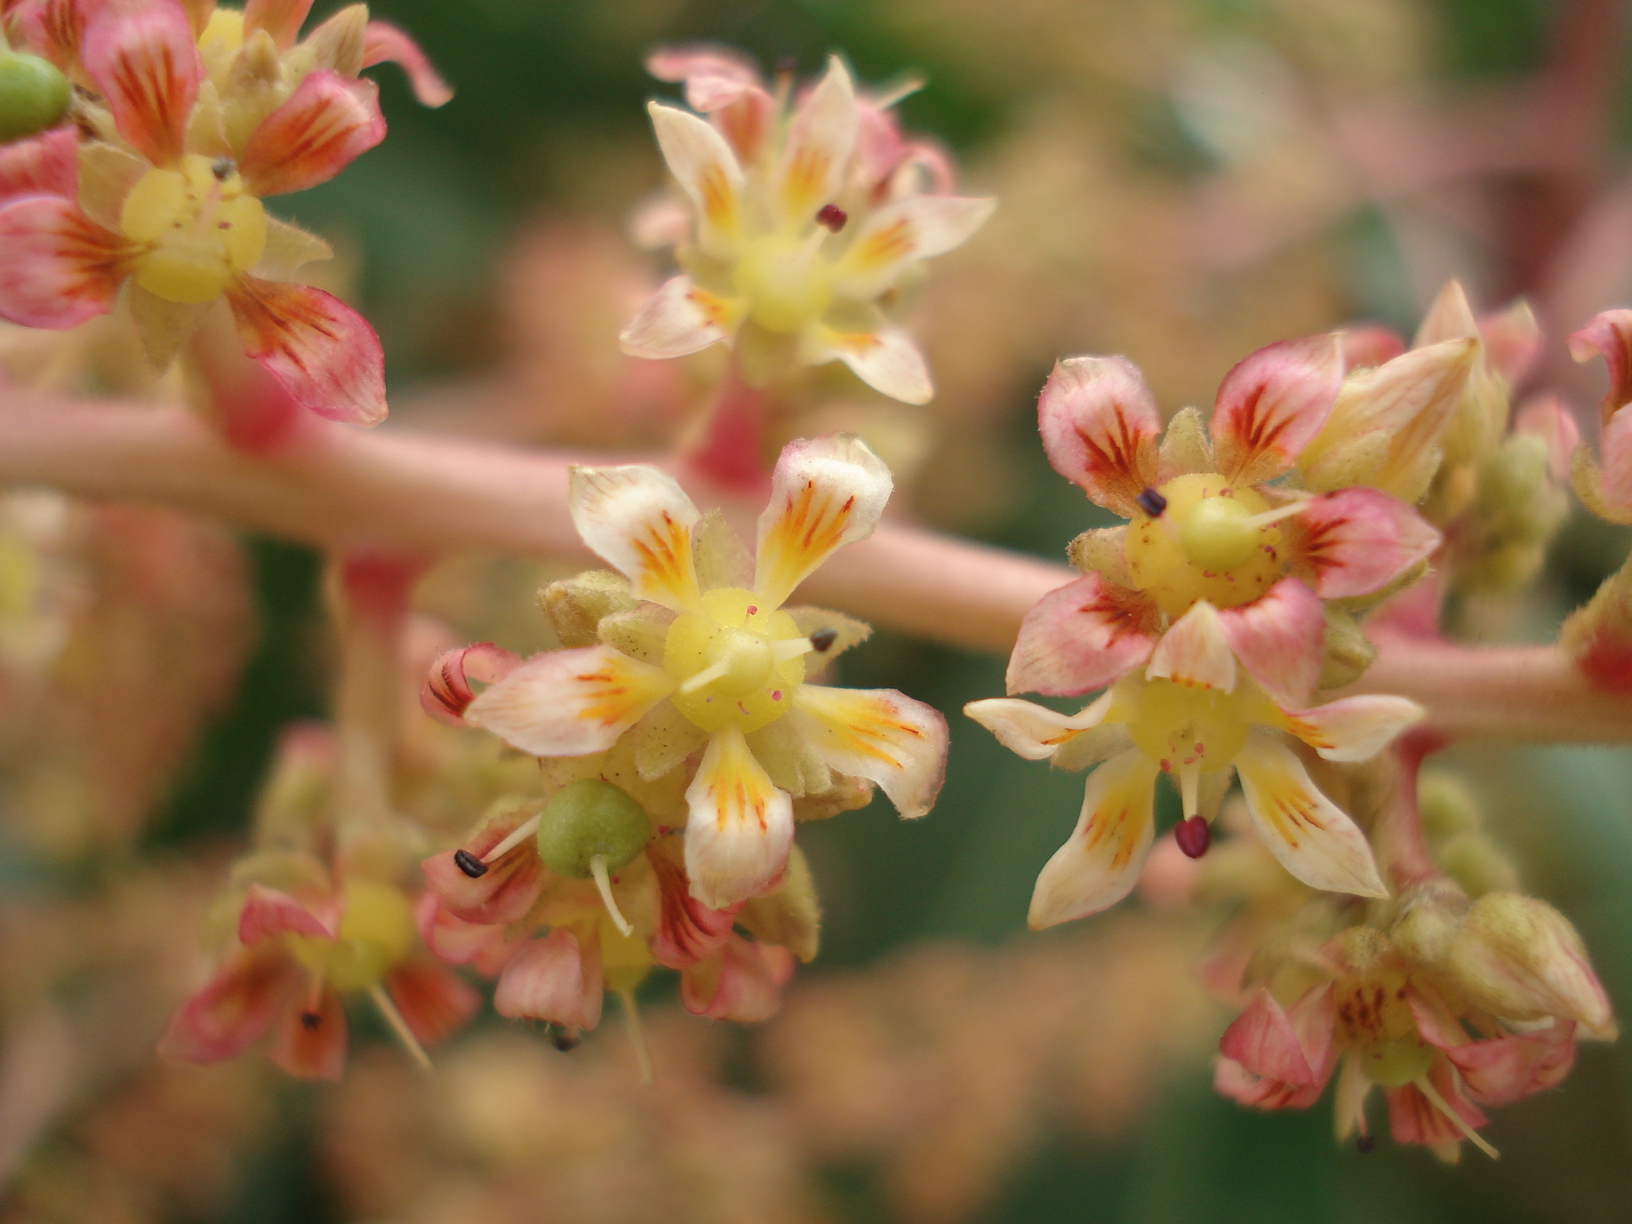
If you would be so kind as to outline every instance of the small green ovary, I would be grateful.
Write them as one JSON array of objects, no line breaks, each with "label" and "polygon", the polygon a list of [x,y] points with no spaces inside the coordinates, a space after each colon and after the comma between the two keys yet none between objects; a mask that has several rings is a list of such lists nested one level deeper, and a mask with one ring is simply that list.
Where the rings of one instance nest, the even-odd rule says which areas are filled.
[{"label": "small green ovary", "polygon": [[[779,719],[790,707],[793,692],[804,679],[805,667],[801,655],[778,659],[778,644],[798,642],[803,636],[793,619],[750,591],[739,588],[719,588],[703,595],[703,612],[681,614],[671,626],[665,643],[664,666],[684,690],[691,681],[691,691],[676,691],[672,699],[676,707],[700,728],[711,733],[733,725],[748,733]],[[706,673],[709,677],[700,683],[694,679]]]}]

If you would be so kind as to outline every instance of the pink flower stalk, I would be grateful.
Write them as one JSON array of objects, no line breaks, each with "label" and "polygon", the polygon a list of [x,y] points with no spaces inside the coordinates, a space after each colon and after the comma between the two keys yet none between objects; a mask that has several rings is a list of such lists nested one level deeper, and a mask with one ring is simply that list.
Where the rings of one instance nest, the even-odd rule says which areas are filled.
[{"label": "pink flower stalk", "polygon": [[[931,379],[914,341],[889,322],[885,308],[899,282],[920,261],[962,245],[989,216],[993,201],[948,195],[945,161],[902,137],[884,102],[859,99],[843,61],[833,58],[823,79],[798,100],[784,123],[779,104],[746,62],[725,52],[683,48],[654,56],[651,70],[662,79],[685,81],[688,101],[707,118],[657,102],[649,107],[662,153],[693,213],[691,226],[660,226],[659,240],[675,242],[682,271],[656,292],[620,337],[626,353],[653,359],[683,356],[721,342],[731,344],[747,382],[762,387],[791,367],[841,361],[868,385],[898,400],[919,405],[932,397]],[[922,191],[925,167],[935,191]]]},{"label": "pink flower stalk", "polygon": [[468,704],[463,719],[538,757],[577,757],[608,750],[629,731],[647,747],[642,774],[660,778],[701,752],[686,798],[685,865],[694,895],[710,908],[723,908],[777,887],[794,839],[794,796],[828,790],[836,775],[866,779],[882,788],[905,818],[927,813],[941,784],[947,740],[940,713],[893,690],[854,691],[805,683],[806,656],[830,654],[845,618],[812,610],[781,610],[793,590],[836,548],[871,534],[892,488],[889,472],[863,443],[845,434],[789,443],[775,467],[770,505],[760,517],[757,556],[751,562],[729,528],[706,521],[674,479],[648,465],[573,470],[569,498],[573,520],[585,542],[627,578],[640,608],[602,624],[601,645],[542,653],[504,675]]},{"label": "pink flower stalk", "polygon": [[1215,1087],[1241,1103],[1264,1109],[1305,1108],[1317,1101],[1336,1070],[1337,1137],[1358,1133],[1363,1144],[1370,1143],[1364,1103],[1373,1086],[1383,1089],[1395,1141],[1429,1146],[1444,1159],[1455,1160],[1464,1138],[1494,1157],[1496,1151],[1476,1132],[1487,1120],[1480,1107],[1504,1104],[1560,1083],[1574,1062],[1576,1020],[1556,1015],[1543,1027],[1510,1027],[1503,1016],[1460,1002],[1454,986],[1412,964],[1376,929],[1355,926],[1331,939],[1317,958],[1320,978],[1287,1006],[1263,988],[1223,1035],[1215,1072]]},{"label": "pink flower stalk", "polygon": [[296,894],[251,883],[236,920],[237,947],[208,982],[180,1007],[159,1046],[162,1056],[205,1064],[235,1058],[268,1032],[272,1033],[271,1057],[284,1071],[301,1078],[338,1079],[343,1069],[348,1034],[341,995],[365,990],[419,1063],[429,1065],[421,1047],[437,1042],[468,1020],[479,1004],[475,991],[417,946],[411,901],[396,887],[364,878],[348,878],[336,888],[311,881]]},{"label": "pink flower stalk", "polygon": [[[1315,786],[1297,755],[1275,733],[1290,733],[1330,761],[1360,761],[1370,758],[1424,714],[1414,702],[1391,696],[1357,696],[1310,708],[1286,704],[1237,661],[1226,612],[1199,601],[1162,636],[1141,675],[1128,675],[1074,716],[1010,697],[972,702],[964,712],[993,732],[1004,745],[1027,759],[1048,759],[1067,769],[1099,764],[1089,777],[1077,827],[1039,875],[1027,920],[1035,930],[1101,911],[1125,897],[1135,885],[1154,836],[1153,793],[1158,773],[1176,777],[1186,818],[1174,831],[1186,853],[1196,858],[1207,849],[1209,824],[1234,772],[1239,774],[1254,830],[1289,873],[1315,889],[1377,897],[1388,895],[1363,832]],[[1290,577],[1273,588],[1253,615],[1272,622],[1285,614],[1287,601],[1318,602]]]},{"label": "pink flower stalk", "polygon": [[1123,358],[1077,357],[1058,363],[1038,403],[1041,434],[1051,464],[1098,504],[1132,520],[1128,526],[1088,532],[1072,545],[1072,559],[1086,575],[1046,596],[1024,619],[1007,674],[1008,691],[1073,696],[1107,684],[1150,660],[1167,622],[1204,600],[1216,608],[1227,640],[1255,681],[1279,700],[1294,705],[1306,702],[1318,675],[1324,619],[1320,601],[1375,594],[1396,582],[1437,548],[1439,537],[1408,505],[1373,488],[1346,488],[1312,495],[1267,483],[1290,472],[1337,402],[1343,379],[1339,337],[1327,335],[1271,344],[1237,364],[1220,386],[1208,433],[1193,409],[1179,414],[1163,434],[1156,406],[1138,371]]}]

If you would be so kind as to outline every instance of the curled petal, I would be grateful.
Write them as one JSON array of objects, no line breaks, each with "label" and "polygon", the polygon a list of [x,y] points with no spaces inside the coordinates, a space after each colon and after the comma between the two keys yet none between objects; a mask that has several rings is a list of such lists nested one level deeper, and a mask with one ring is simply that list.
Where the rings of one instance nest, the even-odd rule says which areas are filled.
[{"label": "curled petal", "polygon": [[619,336],[620,345],[626,354],[645,359],[664,359],[684,356],[726,339],[738,313],[730,303],[696,286],[687,276],[672,277],[654,292]]},{"label": "curled petal", "polygon": [[674,83],[684,82],[686,103],[700,113],[708,114],[735,103],[747,90],[761,87],[759,73],[748,58],[727,48],[699,44],[660,48],[648,57],[645,65],[649,74],[659,80]]},{"label": "curled petal", "polygon": [[648,107],[659,147],[672,174],[697,211],[699,219],[699,245],[706,251],[723,253],[739,228],[743,175],[732,149],[721,134],[709,123],[683,110],[653,102]]},{"label": "curled petal", "polygon": [[569,478],[569,509],[575,526],[586,545],[629,579],[635,596],[678,611],[696,607],[700,599],[693,552],[692,532],[701,517],[690,498],[672,477],[646,464],[606,468],[572,467]]},{"label": "curled petal", "polygon": [[[1433,1147],[1448,1145],[1454,1148],[1465,1137],[1464,1131],[1414,1084],[1385,1090],[1392,1136],[1397,1143],[1413,1143]],[[1448,1060],[1436,1060],[1429,1070],[1427,1078],[1439,1095],[1471,1131],[1484,1126],[1489,1119],[1465,1097]]]},{"label": "curled petal", "polygon": [[1422,719],[1426,712],[1420,705],[1406,698],[1387,695],[1364,695],[1346,698],[1307,710],[1284,712],[1282,727],[1310,745],[1322,758],[1342,762],[1357,762],[1369,759],[1384,748],[1407,728]]},{"label": "curled petal", "polygon": [[674,682],[665,670],[632,659],[608,645],[546,652],[526,661],[480,694],[466,709],[465,724],[492,731],[513,746],[537,756],[578,756],[611,748],[620,735],[673,690]]},{"label": "curled petal", "polygon": [[833,55],[826,74],[798,106],[789,130],[779,168],[777,199],[785,224],[792,226],[810,225],[820,208],[834,199],[844,185],[857,134],[857,106],[852,79],[842,60]]},{"label": "curled petal", "polygon": [[659,890],[659,909],[656,928],[651,938],[651,955],[658,963],[670,968],[685,969],[718,952],[730,936],[741,905],[736,904],[720,909],[709,908],[692,895],[684,867],[671,848],[676,839],[666,838],[651,846],[648,852]]},{"label": "curled petal", "polygon": [[0,203],[27,196],[48,195],[74,200],[78,193],[78,131],[72,126],[62,126],[33,138],[0,146]]},{"label": "curled petal", "polygon": [[1255,830],[1263,843],[1293,876],[1315,889],[1382,898],[1389,894],[1379,875],[1368,841],[1354,822],[1315,788],[1303,765],[1289,748],[1260,730],[1253,732],[1235,762]]},{"label": "curled petal", "polygon": [[277,1024],[270,1056],[275,1063],[290,1075],[303,1079],[339,1080],[343,1071],[347,1044],[347,1024],[339,996],[335,991],[324,989],[314,1007],[286,1006]]},{"label": "curled petal", "polygon": [[383,373],[383,355],[377,335],[363,317],[326,292],[311,287],[241,276],[226,291],[245,353],[268,371],[294,400],[320,417],[360,425],[376,425],[387,413]]},{"label": "curled petal", "polygon": [[[487,870],[474,878],[461,869],[453,851],[427,857],[421,865],[429,889],[449,913],[464,922],[485,925],[513,922],[527,912],[539,895],[543,881],[543,867],[534,841],[529,838],[492,862],[486,862]],[[534,813],[530,808],[518,808],[488,821],[462,849],[464,855],[484,863],[489,852]]]},{"label": "curled petal", "polygon": [[1050,759],[1067,743],[1100,726],[1111,707],[1113,696],[1107,692],[1074,716],[1067,716],[1033,703],[1012,698],[985,699],[968,703],[964,708],[965,714],[993,733],[1004,746],[1028,760]]},{"label": "curled petal", "polygon": [[250,945],[266,938],[292,934],[331,940],[336,937],[332,924],[286,893],[257,884],[252,884],[240,913],[237,934],[241,944]]},{"label": "curled petal", "polygon": [[685,863],[694,896],[711,908],[723,909],[760,894],[773,886],[786,865],[793,838],[793,817],[790,796],[775,787],[749,749],[740,729],[731,726],[713,735],[693,781],[686,791],[689,813],[685,836]]},{"label": "curled petal", "polygon": [[1332,1043],[1335,1015],[1331,983],[1309,989],[1288,1013],[1266,989],[1258,990],[1245,1010],[1227,1027],[1219,1043],[1220,1052],[1254,1074],[1301,1088],[1323,1088],[1332,1071],[1335,1060]]},{"label": "curled petal", "polygon": [[577,1029],[591,1029],[600,1021],[603,993],[603,977],[598,947],[583,948],[573,931],[559,926],[542,939],[530,941],[515,954],[503,970],[494,997],[494,1007],[504,1017],[536,1019]]},{"label": "curled petal", "polygon": [[1009,693],[1032,691],[1049,695],[1075,695],[1105,686],[1147,661],[1155,647],[1161,623],[1157,607],[1146,595],[1115,584],[1098,573],[1090,573],[1046,595],[1025,614],[1006,672],[1006,688]]},{"label": "curled petal", "polygon": [[1213,689],[1225,693],[1233,691],[1237,678],[1236,658],[1231,649],[1218,612],[1209,602],[1202,600],[1171,625],[1156,645],[1146,669],[1146,679],[1164,679],[1188,687]]},{"label": "curled petal", "polygon": [[367,24],[363,68],[390,61],[397,63],[407,75],[410,86],[417,100],[426,107],[439,108],[452,99],[454,93],[414,40],[404,31],[388,22],[373,20]]},{"label": "curled petal", "polygon": [[1482,1105],[1502,1105],[1559,1084],[1571,1069],[1575,1054],[1574,1023],[1563,1021],[1539,1030],[1461,1044],[1445,1049],[1446,1056],[1458,1071],[1470,1097]]},{"label": "curled petal", "polygon": [[1375,592],[1401,576],[1409,567],[1429,557],[1440,544],[1441,535],[1410,507],[1388,495],[1369,488],[1352,488],[1308,498],[1295,518],[1301,532],[1298,545],[1300,561],[1313,569],[1315,591],[1324,599],[1346,598]]},{"label": "curled petal", "polygon": [[794,692],[793,707],[803,739],[822,761],[838,773],[868,779],[882,788],[903,818],[915,818],[926,813],[934,803],[944,777],[948,732],[944,717],[936,709],[893,690],[853,690],[803,684]]},{"label": "curled petal", "polygon": [[1604,311],[1593,318],[1588,325],[1568,337],[1569,351],[1576,362],[1586,362],[1596,353],[1602,355],[1608,368],[1609,387],[1600,404],[1601,420],[1607,422],[1624,405],[1632,401],[1632,310],[1622,308]]},{"label": "curled petal", "polygon": [[202,988],[189,998],[177,1011],[157,1048],[162,1057],[196,1063],[211,1063],[236,1057],[268,1030],[286,994],[301,984],[300,970],[282,948],[242,950],[229,959]]},{"label": "curled petal", "polygon": [[74,202],[57,196],[32,196],[0,207],[0,317],[31,327],[65,330],[110,310],[125,273],[125,261],[133,251],[123,240],[87,219]]},{"label": "curled petal", "polygon": [[1039,400],[1039,427],[1044,447],[1053,469],[1083,488],[1094,502],[1128,518],[1137,513],[1137,497],[1156,481],[1160,420],[1154,399],[1137,368],[1124,357],[1078,357],[1057,362]]},{"label": "curled petal", "polygon": [[1336,333],[1274,343],[1249,355],[1227,374],[1219,389],[1210,426],[1221,471],[1235,484],[1258,484],[1286,472],[1323,425],[1338,396],[1343,374],[1341,348]]},{"label": "curled petal", "polygon": [[258,30],[265,30],[279,49],[286,49],[294,44],[300,29],[312,7],[312,0],[246,0],[243,10],[243,24],[246,37]]},{"label": "curled petal", "polygon": [[758,522],[754,592],[773,606],[780,606],[800,583],[841,546],[867,538],[873,532],[893,488],[892,476],[883,462],[855,435],[837,433],[793,442],[784,447],[773,472],[771,497]]},{"label": "curled petal", "polygon": [[309,72],[291,96],[264,119],[249,135],[238,167],[251,192],[262,197],[304,190],[330,180],[360,154],[382,142],[387,128],[378,104],[378,87],[372,81],[344,77],[330,69]]},{"label": "curled petal", "polygon": [[1267,1110],[1287,1108],[1302,1109],[1314,1104],[1322,1093],[1324,1085],[1315,1086],[1299,1085],[1254,1074],[1230,1058],[1219,1056],[1215,1058],[1213,1087],[1218,1093],[1245,1106]]},{"label": "curled petal", "polygon": [[447,725],[463,726],[463,714],[475,697],[470,681],[491,684],[513,671],[521,662],[520,657],[487,641],[445,652],[434,661],[420,691],[420,707],[434,719]]},{"label": "curled petal", "polygon": [[205,73],[186,13],[179,4],[157,3],[138,7],[109,6],[87,29],[82,46],[83,69],[105,99],[120,135],[150,161],[164,167],[177,161],[183,153],[187,123]]},{"label": "curled petal", "polygon": [[476,964],[479,970],[484,970],[497,959],[501,963],[508,958],[505,931],[501,925],[468,922],[459,918],[443,905],[434,890],[426,890],[414,907],[416,927],[425,946],[434,956],[448,964]]},{"label": "curled petal", "polygon": [[835,289],[846,296],[869,301],[891,287],[909,262],[931,257],[959,247],[983,225],[995,207],[995,200],[941,195],[914,195],[890,204],[868,217],[834,268]]},{"label": "curled petal", "polygon": [[1599,444],[1602,467],[1600,479],[1601,497],[1610,510],[1624,512],[1632,508],[1632,413],[1619,412],[1602,427]]},{"label": "curled petal", "polygon": [[1278,704],[1297,706],[1307,701],[1319,677],[1326,623],[1322,602],[1302,581],[1285,577],[1258,599],[1217,613],[1224,636],[1239,663]]},{"label": "curled petal", "polygon": [[1122,753],[1099,766],[1088,778],[1082,810],[1075,830],[1044,867],[1037,880],[1027,920],[1032,929],[1041,929],[1104,910],[1126,896],[1138,881],[1139,872],[1154,837],[1153,796],[1158,766],[1135,748]]},{"label": "curled petal", "polygon": [[756,1023],[770,1018],[779,1008],[781,989],[792,976],[797,959],[787,949],[773,945],[759,944],[732,933],[716,959],[690,967],[681,974],[681,1000],[686,1009],[694,1014],[743,1023]]},{"label": "curled petal", "polygon": [[440,964],[422,960],[406,962],[394,968],[385,979],[385,988],[411,1032],[423,1044],[435,1044],[470,1020],[480,1003],[478,995],[463,979]]}]

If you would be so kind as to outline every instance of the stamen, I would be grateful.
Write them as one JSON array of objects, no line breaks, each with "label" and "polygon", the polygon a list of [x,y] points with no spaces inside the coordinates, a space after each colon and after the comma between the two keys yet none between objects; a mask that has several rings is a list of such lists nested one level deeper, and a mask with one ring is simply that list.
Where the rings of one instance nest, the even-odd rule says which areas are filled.
[{"label": "stamen", "polygon": [[811,634],[809,639],[814,651],[818,653],[825,653],[832,648],[838,637],[837,629],[825,628]]},{"label": "stamen", "polygon": [[483,864],[489,864],[497,860],[521,842],[534,835],[540,823],[542,813],[535,815],[514,830],[482,857]]},{"label": "stamen", "polygon": [[1183,814],[1186,819],[1197,817],[1199,810],[1199,786],[1200,764],[1198,759],[1182,762],[1178,770]]},{"label": "stamen", "polygon": [[581,1034],[578,1030],[570,1028],[558,1028],[551,1036],[552,1045],[560,1052],[566,1053],[575,1049],[581,1044],[582,1038]]},{"label": "stamen", "polygon": [[833,233],[838,233],[843,229],[848,220],[848,213],[831,203],[822,206],[817,213],[815,218],[817,225]]},{"label": "stamen", "polygon": [[235,171],[235,165],[232,159],[227,157],[221,157],[215,159],[211,164],[211,172],[218,181],[224,181]]},{"label": "stamen", "polygon": [[369,987],[370,996],[386,1021],[416,1063],[425,1071],[433,1070],[431,1061],[391,998],[379,984]]},{"label": "stamen", "polygon": [[468,877],[473,879],[482,877],[488,870],[488,866],[467,850],[460,848],[454,852],[454,863]]},{"label": "stamen", "polygon": [[1249,527],[1260,527],[1267,526],[1292,516],[1302,511],[1311,497],[1302,497],[1286,505],[1244,518],[1240,521],[1241,525]]},{"label": "stamen", "polygon": [[623,916],[612,893],[606,856],[597,854],[590,859],[591,871],[604,905],[614,924],[625,937],[633,935],[633,927]]},{"label": "stamen", "polygon": [[653,1082],[652,1066],[641,1023],[638,1008],[632,990],[621,990],[618,994],[626,1015],[631,1040],[634,1046],[639,1069],[640,1081],[643,1087],[650,1087]]},{"label": "stamen", "polygon": [[908,75],[885,89],[881,94],[875,95],[871,101],[871,105],[881,111],[892,107],[907,97],[923,89],[926,81],[921,77]]},{"label": "stamen", "polygon": [[1413,1083],[1434,1106],[1471,1142],[1493,1160],[1499,1159],[1499,1152],[1473,1129],[1456,1111],[1452,1109],[1439,1092],[1431,1083],[1426,1075],[1418,1077]]},{"label": "stamen", "polygon": [[779,664],[819,649],[815,643],[813,634],[813,638],[785,639],[771,643],[771,654],[774,664]]},{"label": "stamen", "polygon": [[1153,518],[1159,518],[1166,508],[1168,503],[1166,497],[1154,489],[1147,487],[1137,497],[1135,501],[1146,514]]},{"label": "stamen", "polygon": [[678,691],[682,694],[689,694],[726,675],[731,665],[727,659],[721,659],[696,673],[680,684]]}]

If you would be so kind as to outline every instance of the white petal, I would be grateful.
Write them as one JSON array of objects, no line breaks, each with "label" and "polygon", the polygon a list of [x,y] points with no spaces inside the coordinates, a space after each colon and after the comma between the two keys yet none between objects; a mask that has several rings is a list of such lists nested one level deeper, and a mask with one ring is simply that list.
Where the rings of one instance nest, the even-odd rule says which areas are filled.
[{"label": "white petal", "polygon": [[1048,862],[1037,879],[1027,922],[1035,930],[1102,911],[1126,896],[1134,886],[1154,836],[1153,795],[1158,766],[1137,749],[1124,752],[1099,766],[1088,778],[1082,810],[1073,833]]},{"label": "white petal", "polygon": [[679,611],[696,606],[700,599],[692,548],[692,530],[701,516],[688,496],[672,477],[646,464],[606,468],[572,467],[569,479],[569,508],[575,526],[586,544],[629,579],[635,595]]},{"label": "white petal", "polygon": [[778,202],[786,227],[799,228],[813,223],[817,211],[840,193],[848,173],[857,132],[857,106],[852,80],[843,62],[836,56],[830,58],[828,72],[800,105],[791,124],[778,175]]},{"label": "white petal", "polygon": [[793,699],[795,726],[815,754],[836,772],[868,779],[881,787],[903,817],[915,818],[929,811],[943,781],[948,738],[946,721],[936,709],[893,690],[854,690],[803,684],[795,692]]},{"label": "white petal", "polygon": [[960,246],[987,220],[996,205],[993,199],[916,194],[886,206],[866,219],[834,269],[836,291],[847,296],[869,301],[891,287],[906,264],[946,252]]},{"label": "white petal", "polygon": [[829,328],[822,328],[808,360],[813,365],[836,359],[843,362],[865,383],[884,394],[903,403],[922,404],[933,398],[934,388],[922,354],[909,336],[898,329],[882,328],[872,332],[842,332]]},{"label": "white petal", "polygon": [[735,313],[730,304],[698,288],[686,276],[677,276],[664,283],[645,303],[637,315],[619,335],[622,351],[631,356],[648,359],[665,359],[687,355],[726,339]]},{"label": "white petal", "polygon": [[1217,611],[1209,602],[1199,601],[1164,633],[1151,656],[1146,671],[1147,679],[1167,679],[1184,686],[1215,689],[1226,693],[1234,690],[1237,674],[1235,656],[1231,650]]},{"label": "white petal", "polygon": [[769,603],[779,607],[802,581],[839,547],[871,536],[894,486],[888,467],[855,435],[835,433],[789,443],[783,450],[774,469],[771,498],[758,523],[754,591]]},{"label": "white petal", "polygon": [[1075,715],[1067,716],[1031,702],[1013,698],[984,699],[965,704],[964,713],[994,734],[1000,743],[1027,760],[1051,759],[1064,744],[1101,724],[1112,703],[1112,694],[1107,692]]},{"label": "white petal", "polygon": [[794,824],[790,796],[776,788],[750,751],[741,731],[731,726],[713,735],[694,779],[686,791],[689,813],[685,836],[685,862],[693,896],[710,908],[721,909],[765,892],[784,869],[792,844]]},{"label": "white petal", "polygon": [[654,102],[648,105],[658,143],[669,169],[699,213],[699,246],[708,251],[721,254],[728,249],[739,227],[743,173],[729,144],[711,124],[686,111]]},{"label": "white petal", "polygon": [[515,747],[538,756],[577,756],[609,749],[623,733],[672,690],[675,682],[665,671],[629,658],[607,645],[547,652],[525,662],[477,696],[465,710],[464,723],[491,731]]},{"label": "white petal", "polygon": [[1304,711],[1283,711],[1283,728],[1313,747],[1324,759],[1342,762],[1355,762],[1367,760],[1383,749],[1408,727],[1422,719],[1427,713],[1419,704],[1406,698],[1387,695],[1363,695],[1342,699]]}]

